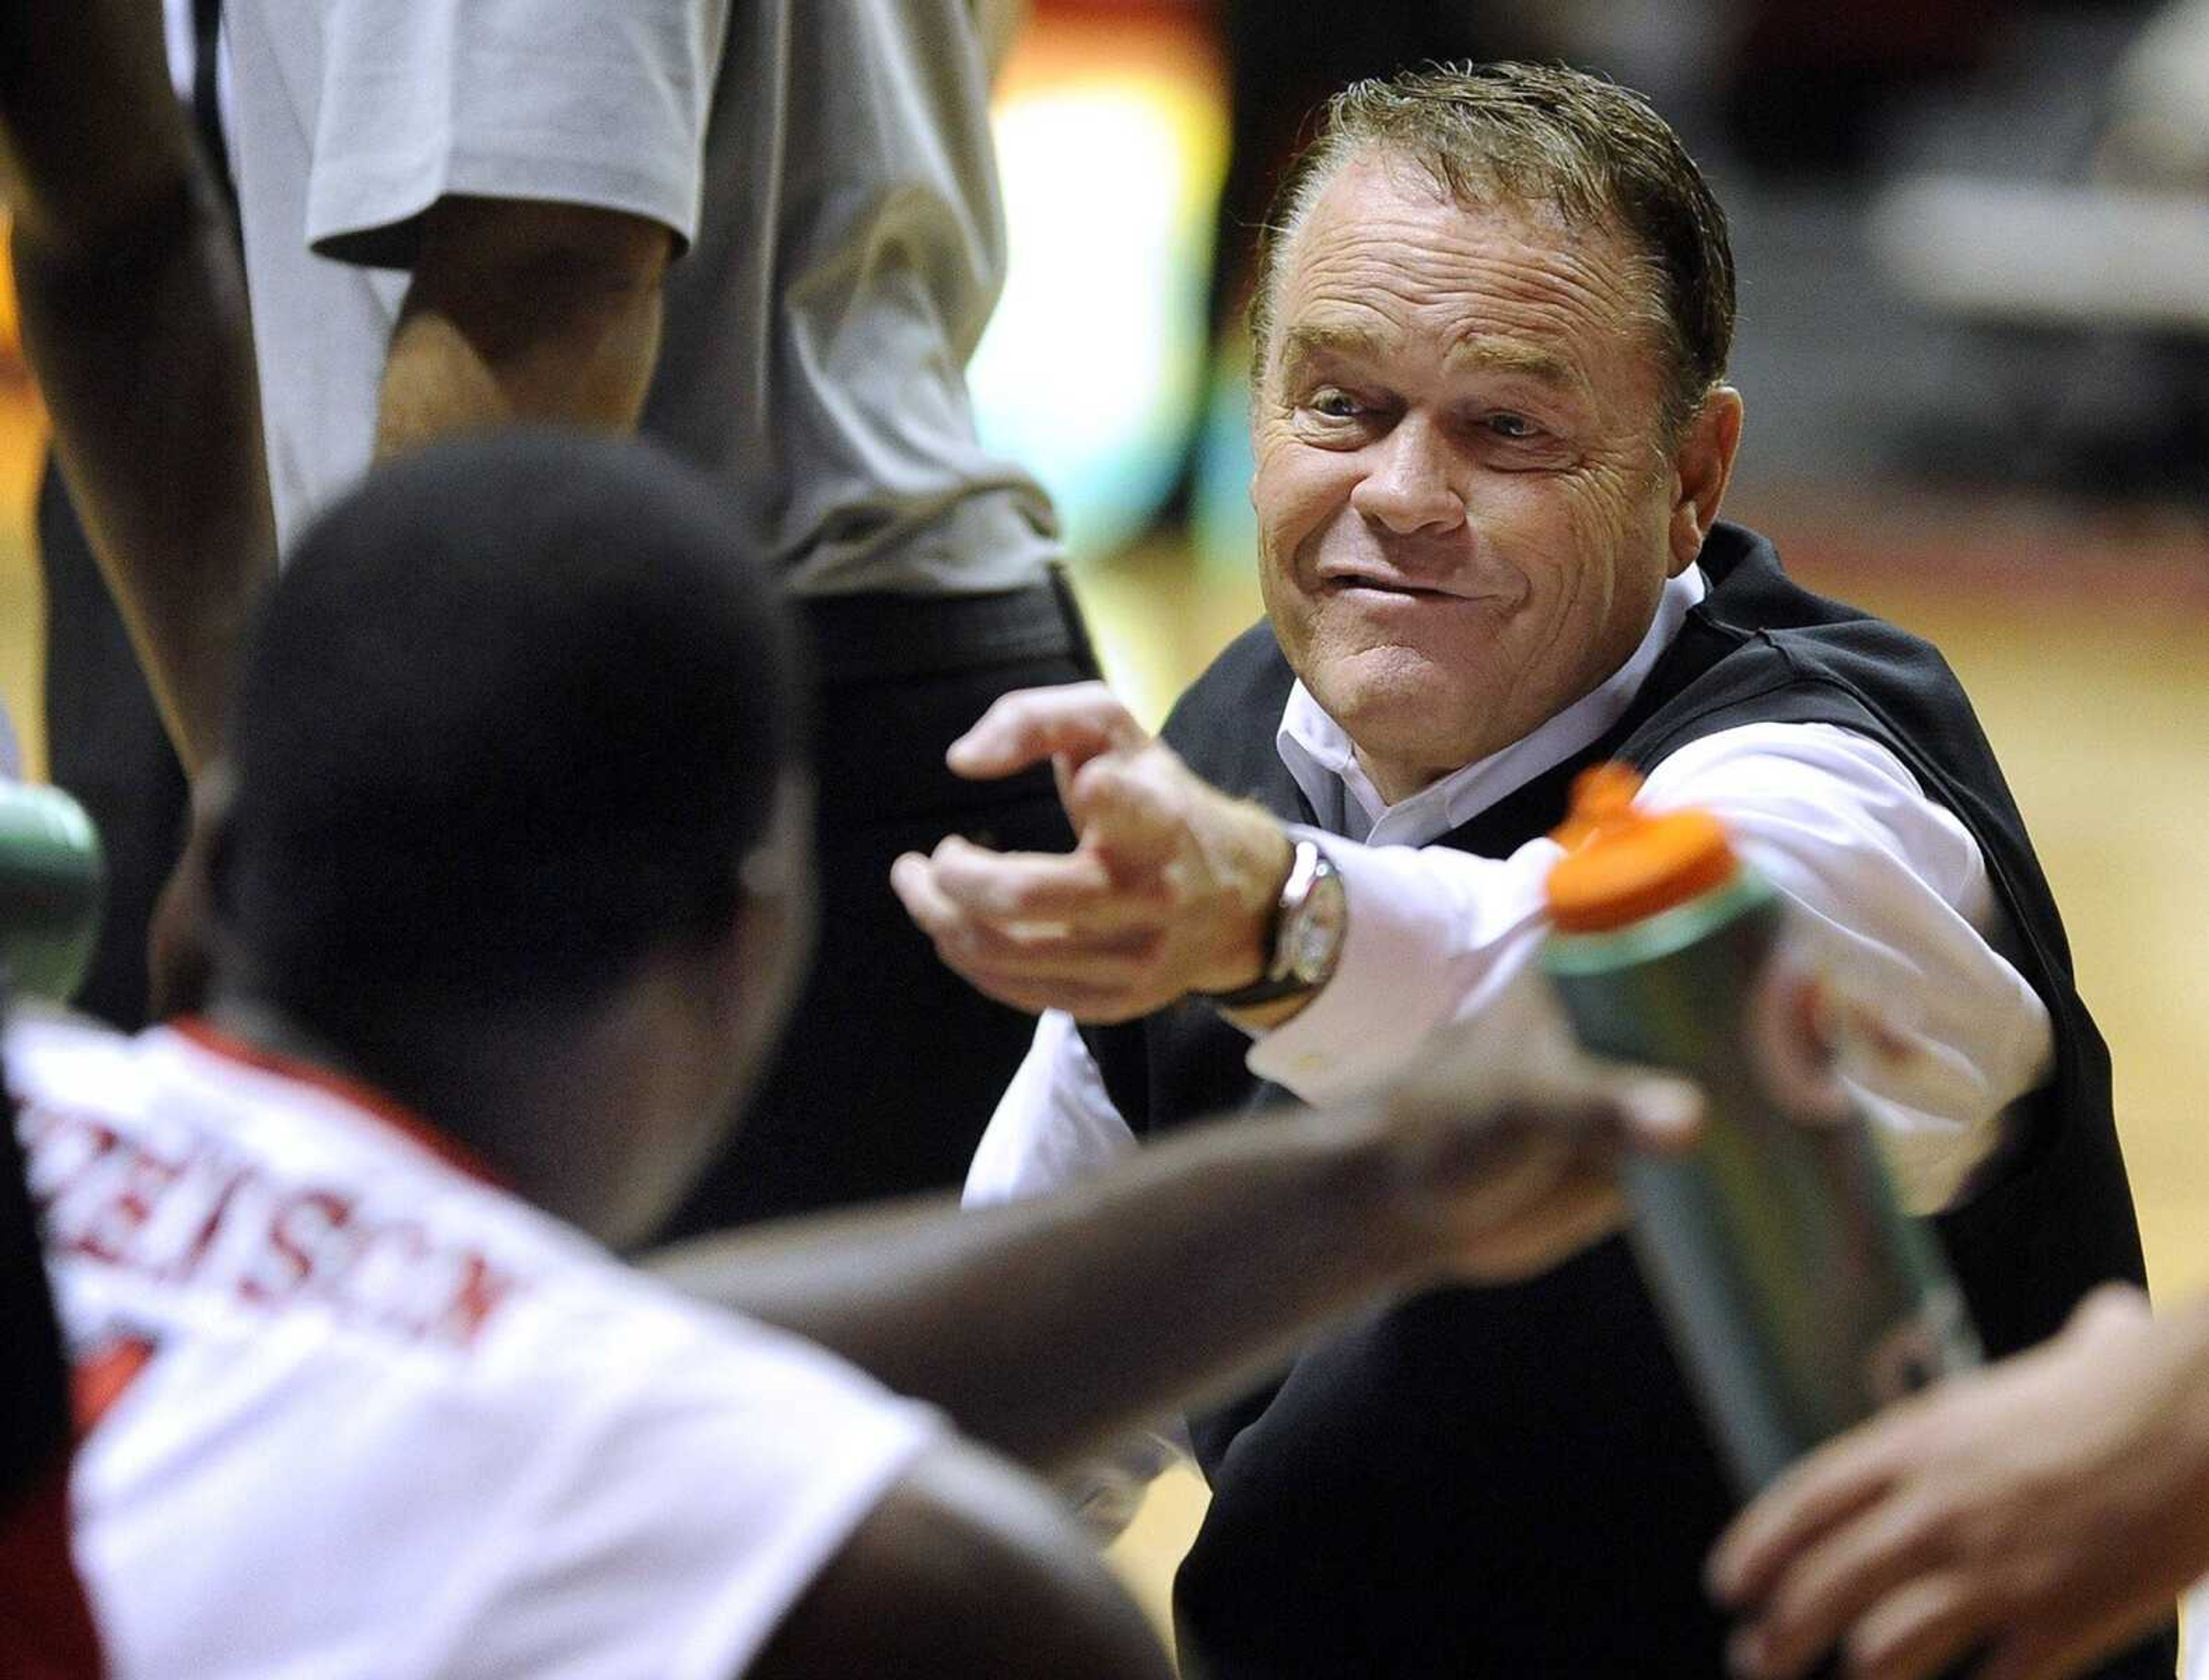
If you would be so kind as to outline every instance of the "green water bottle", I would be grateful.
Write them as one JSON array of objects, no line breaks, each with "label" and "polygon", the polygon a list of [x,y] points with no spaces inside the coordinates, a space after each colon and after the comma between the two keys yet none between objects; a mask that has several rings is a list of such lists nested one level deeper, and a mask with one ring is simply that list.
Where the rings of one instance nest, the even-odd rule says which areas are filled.
[{"label": "green water bottle", "polygon": [[1601,1054],[1679,1071],[1705,1090],[1706,1134],[1690,1153],[1673,1158],[1633,1156],[1622,1166],[1637,1259],[1741,1494],[1757,1490],[1802,1454],[1902,1395],[1981,1359],[1964,1301],[1928,1228],[1901,1212],[1869,1130],[1788,1033],[1784,902],[1773,887],[1737,859],[1718,821],[1704,811],[1645,814],[1632,805],[1640,779],[1622,765],[1588,771],[1575,786],[1573,816],[1557,836],[1568,848],[1548,882],[1552,930],[1541,960],[1581,1043]]},{"label": "green water bottle", "polygon": [[84,977],[96,941],[105,886],[104,858],[96,830],[87,814],[70,796],[57,788],[0,780],[0,963],[15,994],[65,1002]]}]

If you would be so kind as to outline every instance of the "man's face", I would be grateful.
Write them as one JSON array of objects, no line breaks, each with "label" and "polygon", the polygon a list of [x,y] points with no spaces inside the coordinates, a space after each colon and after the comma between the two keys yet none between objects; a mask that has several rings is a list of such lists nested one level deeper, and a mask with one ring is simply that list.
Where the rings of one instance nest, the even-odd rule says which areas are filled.
[{"label": "man's face", "polygon": [[1407,163],[1369,154],[1337,172],[1285,254],[1254,425],[1261,584],[1267,611],[1293,669],[1354,742],[1378,789],[1391,802],[1517,739],[1599,684],[1634,650],[1673,563],[1669,529],[1678,481],[1659,444],[1663,366],[1646,292],[1620,235],[1572,228],[1544,208],[1460,207]]}]

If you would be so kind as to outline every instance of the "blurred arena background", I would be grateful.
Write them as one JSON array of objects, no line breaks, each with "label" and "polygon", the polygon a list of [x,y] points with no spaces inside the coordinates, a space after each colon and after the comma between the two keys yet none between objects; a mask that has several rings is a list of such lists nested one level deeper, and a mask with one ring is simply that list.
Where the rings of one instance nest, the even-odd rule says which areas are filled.
[{"label": "blurred arena background", "polygon": [[[1689,139],[1730,211],[1743,285],[1734,377],[1747,395],[1749,430],[1728,513],[1773,535],[1797,575],[1940,641],[1976,696],[2066,910],[2084,990],[2115,1050],[2119,1115],[2157,1292],[2166,1301],[2209,1287],[2209,5],[1953,0],[1367,0],[1352,9],[1237,0],[1039,0],[1001,88],[997,118],[1012,246],[1012,281],[972,371],[985,435],[1041,475],[1060,508],[1113,680],[1152,720],[1214,650],[1255,617],[1237,311],[1248,238],[1273,160],[1317,93],[1351,75],[1438,56],[1567,57],[1643,90]],[[11,301],[0,369],[0,691],[39,773],[39,600],[28,512],[45,444],[36,399],[13,344]],[[1165,1483],[1116,1553],[1155,1609],[1202,1499],[1194,1478]]]}]

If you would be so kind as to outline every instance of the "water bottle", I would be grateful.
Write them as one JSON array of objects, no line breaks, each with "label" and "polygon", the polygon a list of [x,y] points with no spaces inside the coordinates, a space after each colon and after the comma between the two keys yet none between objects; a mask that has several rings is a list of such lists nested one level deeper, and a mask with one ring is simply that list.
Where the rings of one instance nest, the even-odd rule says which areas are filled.
[{"label": "water bottle", "polygon": [[104,858],[95,828],[80,805],[65,792],[52,787],[0,780],[0,966],[15,994],[65,1002],[83,978],[96,940],[105,885]]},{"label": "water bottle", "polygon": [[1706,1133],[1693,1151],[1679,1157],[1630,1156],[1622,1167],[1636,1256],[1741,1495],[1753,1494],[1801,1454],[1893,1400],[1982,1358],[1965,1303],[1928,1228],[1901,1212],[1869,1130],[1827,1081],[1789,1072],[1788,990],[1785,904],[1774,888],[1737,858],[1719,822],[1706,812],[1642,813],[1632,803],[1640,779],[1626,766],[1602,765],[1581,775],[1560,841],[1568,848],[1547,882],[1552,926],[1541,960],[1582,1045],[1604,1055],[1679,1071],[1705,1090]]}]

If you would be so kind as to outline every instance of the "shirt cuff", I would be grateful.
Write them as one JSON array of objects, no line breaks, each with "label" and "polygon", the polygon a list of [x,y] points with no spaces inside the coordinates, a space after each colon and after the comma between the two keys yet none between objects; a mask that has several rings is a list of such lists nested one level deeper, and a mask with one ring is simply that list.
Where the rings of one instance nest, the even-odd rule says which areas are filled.
[{"label": "shirt cuff", "polygon": [[[1436,1027],[1486,1007],[1524,966],[1542,937],[1540,882],[1558,850],[1548,840],[1530,843],[1508,859],[1451,858],[1460,867],[1496,871],[1498,879],[1474,885],[1477,903],[1459,905],[1436,875],[1435,864],[1419,848],[1357,846],[1315,829],[1291,825],[1291,838],[1314,840],[1324,848],[1343,880],[1347,912],[1345,934],[1335,973],[1303,1009],[1255,1040],[1245,1060],[1249,1070],[1316,1105],[1339,1101],[1371,1088],[1406,1068]],[[1483,953],[1477,976],[1467,976],[1463,958],[1476,948]],[[1481,918],[1482,925],[1466,925],[1468,913]]]}]

